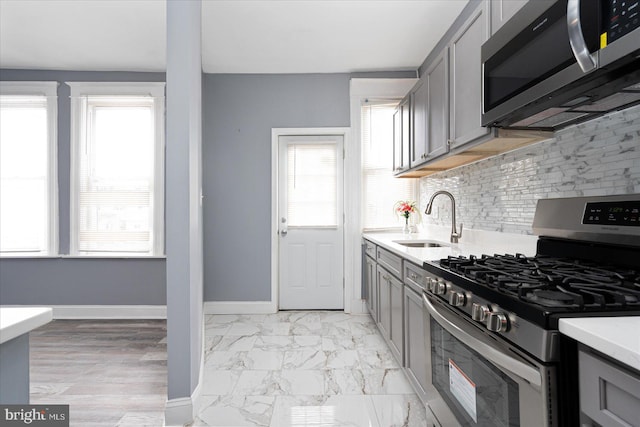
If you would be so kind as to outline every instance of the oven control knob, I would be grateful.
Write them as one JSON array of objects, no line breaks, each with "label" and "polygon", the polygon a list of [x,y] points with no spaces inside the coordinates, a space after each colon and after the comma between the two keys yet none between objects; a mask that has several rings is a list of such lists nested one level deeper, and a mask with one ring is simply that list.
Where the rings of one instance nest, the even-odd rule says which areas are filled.
[{"label": "oven control knob", "polygon": [[436,282],[437,284],[436,279],[430,277],[428,278],[427,279],[427,290],[431,291],[429,292],[434,292],[434,289]]},{"label": "oven control knob", "polygon": [[474,321],[483,322],[485,322],[490,312],[489,308],[485,305],[484,305],[477,303],[473,303],[472,305],[472,309],[471,316]]},{"label": "oven control knob", "polygon": [[466,300],[465,296],[463,292],[451,291],[449,294],[449,304],[453,306],[464,306],[466,302]]},{"label": "oven control knob", "polygon": [[448,285],[441,279],[440,278],[434,286],[434,290],[433,292],[437,295],[444,295],[447,293]]},{"label": "oven control knob", "polygon": [[487,329],[494,332],[502,332],[507,330],[508,326],[508,321],[507,317],[504,313],[498,312],[492,312],[488,314],[487,323]]}]

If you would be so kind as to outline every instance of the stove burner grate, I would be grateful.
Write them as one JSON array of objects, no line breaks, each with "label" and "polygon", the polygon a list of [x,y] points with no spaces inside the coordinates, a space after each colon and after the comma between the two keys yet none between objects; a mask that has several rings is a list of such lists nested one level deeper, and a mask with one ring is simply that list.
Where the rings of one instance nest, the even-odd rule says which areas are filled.
[{"label": "stove burner grate", "polygon": [[528,257],[521,254],[514,255],[483,255],[479,258],[474,256],[466,257],[450,257],[440,261],[441,267],[457,273],[481,285],[543,307],[562,307],[580,310],[593,307],[608,309],[627,306],[636,306],[640,308],[640,271],[603,266],[588,262],[544,256]]}]

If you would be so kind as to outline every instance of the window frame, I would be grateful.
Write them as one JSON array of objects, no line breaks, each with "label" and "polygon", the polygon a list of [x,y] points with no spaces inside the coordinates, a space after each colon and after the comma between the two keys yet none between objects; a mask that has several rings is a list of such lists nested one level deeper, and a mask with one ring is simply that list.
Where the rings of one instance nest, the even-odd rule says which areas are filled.
[{"label": "window frame", "polygon": [[[376,167],[374,168],[367,168],[364,159],[364,150],[361,146],[361,163],[360,167],[361,181],[361,203],[363,207],[361,211],[361,226],[363,232],[397,231],[402,229],[402,222],[398,215],[394,220],[394,224],[390,223],[382,226],[367,227],[365,223],[365,204],[367,192],[365,190],[365,186],[367,181],[367,177],[371,178],[380,175],[374,171],[383,171],[392,176],[392,166],[385,168]],[[361,101],[360,110],[360,121],[364,117],[363,110],[366,106],[372,109],[381,106],[389,106],[389,108],[395,108],[402,100],[402,98],[393,97],[395,98],[388,97],[380,98],[370,97]],[[405,184],[409,183],[411,187],[410,194],[407,199],[415,202],[419,204],[419,179],[415,178],[403,178],[391,177],[391,179],[396,180]],[[391,214],[394,203],[400,200],[390,200],[388,208]],[[365,130],[360,126],[360,139],[361,145]],[[393,153],[393,145],[388,149]],[[395,107],[391,107],[394,103]]]},{"label": "window frame", "polygon": [[0,257],[38,257],[57,256],[59,249],[58,182],[57,151],[58,91],[59,82],[54,81],[0,81],[0,95],[7,96],[37,96],[46,98],[47,121],[47,220],[46,241],[44,251],[10,251],[0,252]]},{"label": "window frame", "polygon": [[[163,256],[165,251],[164,238],[164,187],[165,167],[164,162],[165,140],[165,82],[64,82],[70,87],[71,103],[71,145],[70,190],[70,255],[81,257],[108,257],[127,258]],[[80,232],[79,211],[80,177],[81,157],[80,150],[84,141],[83,135],[86,127],[86,112],[82,99],[94,96],[148,96],[154,98],[154,122],[155,126],[154,157],[153,208],[153,243],[150,253],[130,252],[79,251],[79,245]]]}]

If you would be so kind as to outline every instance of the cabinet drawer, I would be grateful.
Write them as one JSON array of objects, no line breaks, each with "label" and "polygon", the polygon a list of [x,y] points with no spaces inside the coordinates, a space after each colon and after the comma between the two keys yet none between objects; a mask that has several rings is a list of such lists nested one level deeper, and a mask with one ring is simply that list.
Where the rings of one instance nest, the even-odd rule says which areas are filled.
[{"label": "cabinet drawer", "polygon": [[398,256],[383,248],[379,247],[377,249],[377,262],[382,265],[391,273],[398,278],[402,278],[402,259]]},{"label": "cabinet drawer", "polygon": [[363,241],[365,253],[373,259],[376,259],[376,245],[371,242],[367,240]]},{"label": "cabinet drawer", "polygon": [[416,265],[409,262],[404,262],[404,283],[416,292],[421,294],[422,291],[426,288],[426,284],[427,274],[422,268]]},{"label": "cabinet drawer", "polygon": [[582,349],[579,352],[580,402],[581,412],[600,425],[615,427],[640,427],[640,414],[637,409],[640,405],[640,375],[619,366]]}]

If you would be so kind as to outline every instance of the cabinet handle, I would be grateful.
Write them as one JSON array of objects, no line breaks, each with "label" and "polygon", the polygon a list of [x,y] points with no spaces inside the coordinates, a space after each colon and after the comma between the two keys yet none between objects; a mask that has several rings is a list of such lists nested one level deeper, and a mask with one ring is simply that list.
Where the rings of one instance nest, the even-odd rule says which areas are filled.
[{"label": "cabinet handle", "polygon": [[390,278],[388,275],[383,275],[383,279],[388,281]]},{"label": "cabinet handle", "polygon": [[411,275],[410,273],[410,278],[415,281],[417,279],[417,275],[412,273]]}]

